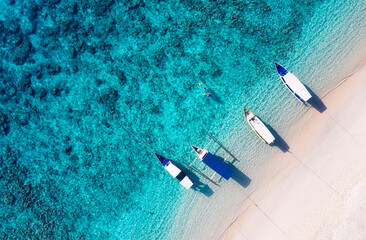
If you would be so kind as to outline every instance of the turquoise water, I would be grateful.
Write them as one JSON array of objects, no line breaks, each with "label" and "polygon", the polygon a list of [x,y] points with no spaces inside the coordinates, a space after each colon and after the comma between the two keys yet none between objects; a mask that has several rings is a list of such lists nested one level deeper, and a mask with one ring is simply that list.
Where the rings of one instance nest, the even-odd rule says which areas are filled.
[{"label": "turquoise water", "polygon": [[[243,121],[242,107],[246,106],[260,116],[285,142],[288,132],[307,109],[287,92],[277,77],[273,62],[278,61],[300,78],[320,98],[352,72],[365,57],[366,7],[362,1],[241,1],[93,1],[77,2],[54,0],[38,0],[34,1],[2,0],[0,4],[1,55],[0,118],[0,238],[9,239],[216,239],[240,212],[239,207],[247,195],[265,183],[277,171],[268,167],[269,156],[286,149],[264,145]],[[151,151],[123,129],[128,129],[152,149],[180,164],[193,161],[195,156],[189,144],[203,147],[210,141],[205,133],[209,132],[236,156],[241,162],[230,161],[235,172],[233,179],[228,181],[213,177],[221,186],[216,187],[188,170],[196,185],[195,190],[186,190],[167,174]],[[201,80],[214,91],[215,99],[203,96],[198,84]],[[225,152],[212,143],[207,148],[219,157],[226,158]],[[211,177],[212,171],[196,161],[195,166]]]}]

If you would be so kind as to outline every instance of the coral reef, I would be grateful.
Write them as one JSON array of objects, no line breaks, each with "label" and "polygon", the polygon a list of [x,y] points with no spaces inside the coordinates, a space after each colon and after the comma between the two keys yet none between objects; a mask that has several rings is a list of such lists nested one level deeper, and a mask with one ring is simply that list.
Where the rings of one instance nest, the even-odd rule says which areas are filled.
[{"label": "coral reef", "polygon": [[[247,92],[255,87],[256,81],[237,79],[225,79],[233,69],[241,69],[249,77],[268,76],[270,66],[265,65],[276,57],[286,58],[297,38],[301,36],[301,26],[311,14],[318,1],[298,1],[289,5],[285,16],[274,3],[260,0],[250,1],[209,1],[191,0],[174,2],[153,0],[99,1],[30,0],[26,1],[6,0],[0,19],[0,79],[0,239],[121,239],[131,239],[135,230],[145,239],[154,239],[158,228],[152,224],[147,227],[137,226],[135,216],[149,223],[151,219],[167,219],[175,210],[160,202],[164,197],[145,203],[143,199],[151,194],[145,183],[165,181],[161,166],[145,159],[153,158],[128,133],[121,130],[121,125],[126,126],[149,146],[170,155],[190,148],[186,143],[200,138],[201,126],[217,127],[214,112],[225,114],[230,105],[207,104],[208,100],[202,97],[197,85],[198,81],[210,82],[222,90],[223,102],[233,96],[231,86],[244,86]],[[164,193],[168,202],[174,203],[176,189],[167,184]],[[151,203],[166,207],[162,212],[156,211]],[[196,114],[203,105],[207,115]],[[121,227],[120,220],[125,219],[127,225]],[[136,148],[141,155],[136,155]]]}]

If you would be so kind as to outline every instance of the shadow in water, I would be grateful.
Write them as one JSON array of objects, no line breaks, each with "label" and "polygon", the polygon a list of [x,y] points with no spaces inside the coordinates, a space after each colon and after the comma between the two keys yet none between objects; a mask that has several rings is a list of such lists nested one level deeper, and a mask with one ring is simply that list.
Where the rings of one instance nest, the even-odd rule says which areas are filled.
[{"label": "shadow in water", "polygon": [[241,171],[232,164],[234,163],[227,162],[227,164],[234,172],[233,176],[232,174],[232,179],[235,181],[244,188],[248,187],[251,182],[251,179]]},{"label": "shadow in water", "polygon": [[[205,195],[207,197],[208,197],[212,196],[214,192],[213,191],[209,186],[201,181],[200,177],[199,177],[192,171],[179,163],[174,162],[176,163],[175,164],[185,172],[194,183],[192,187],[193,190],[198,191]],[[205,181],[205,179],[202,180]]]},{"label": "shadow in water", "polygon": [[223,102],[221,100],[214,90],[210,89],[211,95],[210,96],[215,102],[216,100],[216,102],[221,104]]},{"label": "shadow in water", "polygon": [[271,146],[275,146],[279,148],[281,151],[285,152],[289,151],[290,147],[289,146],[285,141],[271,126],[267,124],[263,121],[262,121],[263,123],[269,130],[275,138],[274,144],[273,142],[271,145]]},{"label": "shadow in water", "polygon": [[190,174],[189,177],[194,181],[194,185],[192,187],[193,190],[200,192],[206,196],[207,197],[208,197],[212,196],[214,192],[213,191],[209,186],[208,184],[204,184],[198,176],[194,174]]},{"label": "shadow in water", "polygon": [[216,156],[219,160],[225,163],[229,168],[233,170],[234,173],[233,174],[231,178],[244,188],[245,188],[251,183],[251,179],[247,176],[244,173],[234,166],[234,164],[235,160],[231,161],[233,162],[226,161],[221,157]]},{"label": "shadow in water", "polygon": [[325,111],[327,108],[322,101],[309,87],[305,85],[305,86],[308,90],[312,97],[309,101],[308,99],[308,104],[309,104],[313,107],[319,112],[321,113]]},{"label": "shadow in water", "polygon": [[290,147],[289,146],[281,136],[270,126],[266,125],[275,138],[275,140],[273,144],[270,145],[275,146],[279,148],[282,152],[286,152],[289,151]]}]

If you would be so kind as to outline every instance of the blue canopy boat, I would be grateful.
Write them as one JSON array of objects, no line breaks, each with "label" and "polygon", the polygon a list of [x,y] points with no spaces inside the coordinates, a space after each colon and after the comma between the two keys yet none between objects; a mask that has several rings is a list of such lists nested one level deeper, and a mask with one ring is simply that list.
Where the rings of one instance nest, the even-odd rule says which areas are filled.
[{"label": "blue canopy boat", "polygon": [[178,167],[176,165],[173,161],[166,158],[159,154],[155,153],[156,157],[158,158],[170,175],[179,180],[180,184],[184,186],[187,189],[191,188],[193,184],[193,182],[187,175],[187,174]]},{"label": "blue canopy boat", "polygon": [[190,145],[197,154],[200,159],[203,162],[212,169],[220,175],[227,180],[234,174],[233,170],[229,168],[226,164],[222,162],[213,155],[207,151],[193,145]]}]

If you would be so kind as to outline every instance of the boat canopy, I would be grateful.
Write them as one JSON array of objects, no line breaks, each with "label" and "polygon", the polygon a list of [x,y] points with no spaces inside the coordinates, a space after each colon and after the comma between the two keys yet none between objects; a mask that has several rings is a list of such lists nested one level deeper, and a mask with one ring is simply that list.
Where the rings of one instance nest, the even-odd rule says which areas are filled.
[{"label": "boat canopy", "polygon": [[218,159],[210,153],[208,152],[204,158],[203,157],[202,161],[216,172],[220,175],[227,180],[234,174],[233,170],[231,169]]}]

